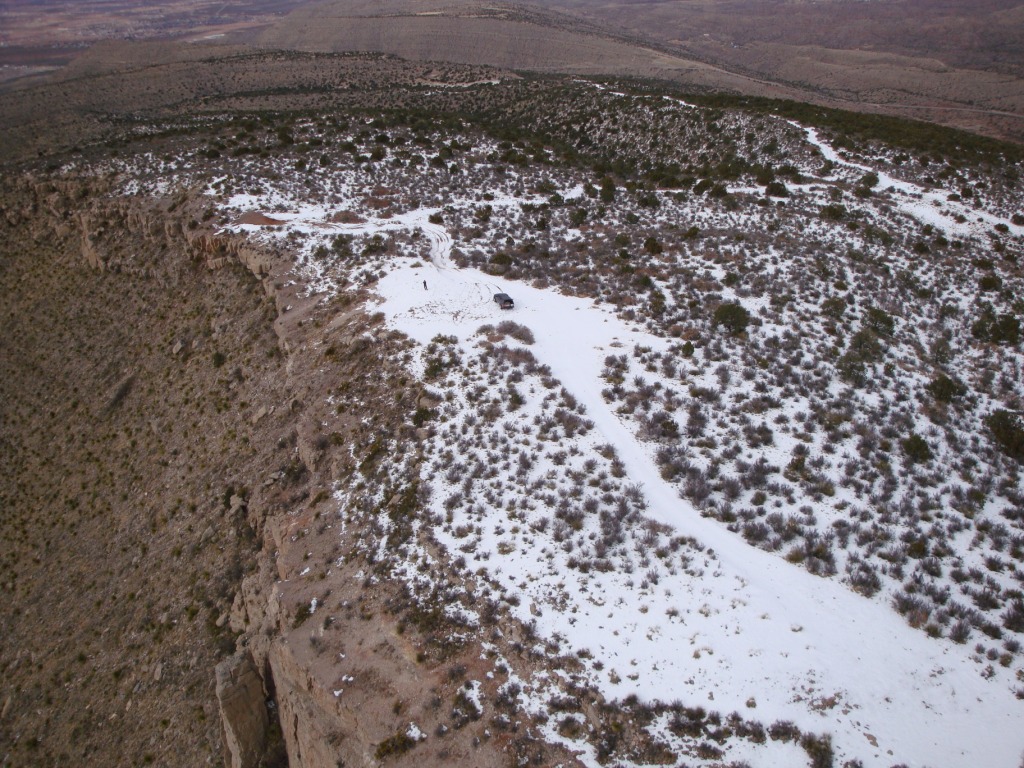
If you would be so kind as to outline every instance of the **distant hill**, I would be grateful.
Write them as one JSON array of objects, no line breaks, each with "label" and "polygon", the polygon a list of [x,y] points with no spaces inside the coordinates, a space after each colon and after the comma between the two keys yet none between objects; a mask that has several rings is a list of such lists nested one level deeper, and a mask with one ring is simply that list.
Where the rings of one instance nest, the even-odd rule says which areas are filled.
[{"label": "distant hill", "polygon": [[1024,141],[1024,90],[1018,49],[1024,37],[1024,14],[999,0],[976,4],[948,3],[940,7],[930,0],[884,3],[671,2],[627,3],[568,2],[555,9],[498,3],[392,0],[382,3],[330,0],[305,4],[262,31],[245,30],[235,38],[264,47],[310,51],[383,52],[410,59],[493,65],[505,68],[590,74],[635,75],[748,94],[790,98],[833,106],[919,118],[1016,141]]},{"label": "distant hill", "polygon": [[648,77],[680,83],[688,88],[790,99],[846,109],[915,118],[1024,143],[1024,6],[1017,0],[830,0],[823,2],[773,0],[537,0],[537,5],[473,0],[312,0],[258,0],[252,3],[172,0],[68,4],[13,0],[0,9],[0,83],[53,71],[97,43],[130,40],[186,41],[191,45],[230,42],[263,48],[315,52],[381,52],[416,61],[464,63],[534,71]]},{"label": "distant hill", "polygon": [[330,1],[305,4],[251,39],[248,34],[242,38],[261,47],[307,51],[338,52],[382,52],[413,60],[433,60],[539,71],[626,74],[682,78],[704,84],[723,83],[727,87],[742,88],[744,79],[651,44],[644,38],[565,14],[532,7],[498,3],[483,4],[469,0],[441,4],[432,0],[391,0],[381,3]]}]

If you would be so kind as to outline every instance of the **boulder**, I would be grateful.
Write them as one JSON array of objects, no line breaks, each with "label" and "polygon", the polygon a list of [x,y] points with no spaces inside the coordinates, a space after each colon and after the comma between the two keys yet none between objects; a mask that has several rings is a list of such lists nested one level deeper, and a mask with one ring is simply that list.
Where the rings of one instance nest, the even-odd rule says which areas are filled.
[{"label": "boulder", "polygon": [[230,768],[257,768],[265,751],[269,721],[262,682],[249,651],[242,651],[216,666],[216,694],[220,710],[224,765]]}]

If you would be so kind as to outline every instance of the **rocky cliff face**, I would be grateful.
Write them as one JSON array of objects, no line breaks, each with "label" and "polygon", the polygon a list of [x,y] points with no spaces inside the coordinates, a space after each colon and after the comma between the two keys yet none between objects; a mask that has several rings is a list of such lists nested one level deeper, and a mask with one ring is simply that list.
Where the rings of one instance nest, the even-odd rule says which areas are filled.
[{"label": "rocky cliff face", "polygon": [[[190,303],[172,298],[179,290],[194,294],[196,275],[241,267],[260,284],[273,303],[276,283],[270,278],[276,255],[250,245],[244,238],[225,236],[195,223],[202,214],[203,199],[186,191],[168,199],[152,200],[119,196],[101,179],[42,181],[26,176],[12,181],[0,207],[0,220],[5,228],[9,246],[40,260],[46,255],[41,245],[53,246],[55,256],[67,254],[72,270],[76,258],[95,273],[117,275],[118,289],[132,291],[141,284],[151,286],[187,313]],[[226,602],[209,620],[210,631],[220,637],[222,651],[237,644],[238,652],[205,673],[214,685],[224,763],[234,766],[255,766],[266,760],[275,685],[268,659],[273,639],[279,635],[279,601],[273,557],[283,543],[274,514],[293,499],[309,494],[295,479],[309,475],[298,450],[301,411],[289,408],[294,399],[272,391],[249,391],[251,415],[242,417],[253,442],[265,442],[294,457],[290,479],[281,470],[246,476],[255,468],[240,461],[235,487],[248,487],[244,494],[228,494],[216,518],[188,525],[197,537],[195,547],[221,549],[220,569],[230,564],[224,544],[225,536],[241,544],[238,574]],[[221,339],[227,342],[227,316],[196,335],[171,336],[161,345],[172,366],[194,369],[193,378],[209,367],[208,349]],[[103,414],[122,406],[145,381],[150,389],[155,381],[152,375],[131,372],[111,380],[107,394],[101,396]],[[180,658],[166,658],[147,669],[153,685],[172,683]],[[27,717],[18,717],[25,698],[13,695],[6,700],[5,719],[31,727]],[[298,670],[293,664],[276,673],[283,691],[300,690],[305,678],[287,679]],[[286,347],[286,324],[268,322],[267,330],[274,329],[277,349]],[[236,367],[224,383],[239,391],[247,373]],[[155,620],[161,634],[177,623],[172,610]],[[167,433],[155,411],[147,421],[156,435]],[[148,536],[149,559],[153,559],[159,546],[156,536]],[[120,319],[129,325],[135,323],[128,301]],[[172,483],[161,492],[169,497],[186,492]],[[316,751],[307,737],[300,750],[309,756]],[[172,579],[160,586],[167,590],[181,589]],[[295,735],[294,727],[285,734],[291,751]],[[182,547],[175,544],[173,558],[180,558]],[[116,345],[100,342],[106,354]],[[119,350],[127,358],[136,351],[130,348]],[[161,311],[151,302],[145,302],[148,311]],[[219,353],[234,359],[236,349]],[[67,267],[32,265],[51,270]],[[312,765],[307,758],[293,765]],[[35,624],[26,618],[24,631]],[[180,752],[168,764],[184,758]],[[144,587],[131,594],[146,595]],[[128,362],[128,371],[141,367]],[[60,318],[51,310],[48,319]],[[62,296],[71,304],[66,288]],[[25,285],[8,288],[25,291]],[[188,450],[176,447],[174,455]],[[119,663],[133,665],[126,657]]]},{"label": "rocky cliff face", "polygon": [[[115,195],[103,179],[39,176],[6,177],[0,185],[0,279],[4,293],[4,374],[0,379],[0,417],[3,421],[0,536],[5,543],[0,582],[5,611],[0,612],[0,700],[7,702],[0,735],[0,754],[13,765],[77,761],[95,764],[200,764],[221,750],[213,667],[235,650],[237,638],[228,621],[239,584],[259,552],[260,542],[247,518],[251,488],[291,460],[293,427],[278,404],[288,402],[283,360],[273,328],[274,304],[247,269],[226,263],[208,270],[205,243],[191,234],[187,209],[171,210],[174,200],[148,201]],[[248,677],[241,689],[260,692],[258,709],[267,715],[261,677]]]},{"label": "rocky cliff face", "polygon": [[[192,577],[194,591],[216,576],[209,569],[224,568],[226,553],[236,563],[209,609],[208,630],[218,641],[222,660],[206,669],[217,750],[231,768],[287,763],[294,768],[334,768],[338,765],[506,765],[511,755],[533,760],[548,751],[504,716],[499,729],[465,708],[462,690],[467,674],[483,680],[491,664],[477,642],[450,644],[434,628],[436,615],[412,601],[401,580],[387,578],[389,565],[359,553],[359,541],[378,534],[360,531],[351,512],[329,501],[333,488],[357,475],[364,485],[393,482],[373,469],[376,442],[382,434],[399,436],[412,454],[407,471],[415,490],[417,433],[407,420],[425,395],[401,370],[390,370],[407,342],[361,311],[360,291],[325,306],[289,279],[290,258],[202,224],[207,201],[187,189],[158,200],[119,196],[103,180],[39,181],[23,177],[0,209],[0,221],[41,241],[52,240],[122,291],[144,285],[165,297],[193,291],[197,276],[235,275],[259,286],[276,310],[264,319],[273,329],[277,352],[261,352],[262,360],[280,357],[275,376],[254,380],[243,364],[229,371],[241,354],[223,344],[244,345],[244,336],[231,337],[231,317],[214,315],[202,333],[166,331],[160,342],[164,364],[197,372],[209,370],[224,393],[210,397],[217,402],[235,392],[237,416],[220,442],[245,436],[238,456],[220,452],[236,468],[204,483],[217,489],[209,517],[193,520],[181,534],[195,537],[188,550],[168,544],[168,568],[190,552],[222,553]],[[138,364],[111,382],[108,409],[151,390],[161,378]],[[146,671],[167,685],[179,650]],[[391,511],[401,506],[411,491],[388,486],[382,489]],[[204,435],[185,428],[174,452],[204,442]],[[148,493],[157,498],[172,497],[180,490],[171,479]],[[446,736],[436,747],[419,746],[430,732]],[[354,408],[332,406],[329,397],[344,393]],[[140,529],[142,547],[157,548],[157,538]],[[179,589],[172,581],[135,591]],[[155,435],[168,430],[156,417],[150,419]],[[140,310],[154,311],[153,300],[139,297]],[[159,617],[160,626],[175,627],[175,619]],[[493,696],[502,679],[488,681]],[[338,532],[347,525],[347,545]],[[123,322],[134,322],[126,306]]]},{"label": "rocky cliff face", "polygon": [[269,721],[263,684],[250,653],[243,651],[216,666],[216,692],[221,718],[221,729],[224,763],[231,768],[256,768],[265,753]]}]

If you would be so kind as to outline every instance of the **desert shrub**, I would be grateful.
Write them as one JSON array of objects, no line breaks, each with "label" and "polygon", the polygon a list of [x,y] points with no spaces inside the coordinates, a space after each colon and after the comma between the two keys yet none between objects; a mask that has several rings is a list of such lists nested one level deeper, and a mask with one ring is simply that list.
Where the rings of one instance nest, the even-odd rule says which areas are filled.
[{"label": "desert shrub", "polygon": [[412,422],[415,427],[420,427],[435,417],[437,413],[433,410],[422,406],[417,408],[412,418]]},{"label": "desert shrub", "polygon": [[614,182],[610,177],[606,176],[601,180],[600,193],[599,191],[600,200],[604,203],[610,203],[615,200],[616,188]]},{"label": "desert shrub", "polygon": [[350,256],[352,253],[351,247],[352,239],[350,235],[337,235],[332,239],[331,249],[340,256]]},{"label": "desert shrub", "polygon": [[702,707],[683,707],[680,711],[676,712],[669,721],[669,729],[675,736],[697,738],[703,735],[707,714]]},{"label": "desert shrub", "polygon": [[805,734],[800,741],[802,747],[811,759],[810,764],[811,768],[832,768],[834,762],[834,758],[830,735],[816,736],[812,734]]},{"label": "desert shrub", "polygon": [[964,644],[969,639],[971,632],[971,625],[969,621],[961,619],[954,623],[949,632],[949,636],[952,641],[959,644]]},{"label": "desert shrub", "polygon": [[662,253],[663,247],[655,236],[650,236],[643,242],[643,249],[650,254],[654,255]]},{"label": "desert shrub", "polygon": [[879,591],[882,585],[881,580],[874,567],[866,563],[861,562],[855,563],[850,562],[847,566],[847,571],[849,575],[850,583],[854,590],[865,596],[870,597]]},{"label": "desert shrub", "polygon": [[790,742],[799,739],[801,734],[799,729],[793,722],[780,720],[771,725],[768,730],[770,738],[774,741]]},{"label": "desert shrub", "polygon": [[902,441],[901,445],[907,458],[913,462],[926,462],[932,458],[932,452],[927,442],[919,434],[913,433]]},{"label": "desert shrub", "polygon": [[819,536],[814,532],[810,532],[801,543],[794,547],[787,555],[787,561],[802,563],[807,570],[814,575],[827,576],[836,573],[834,558],[829,541]]},{"label": "desert shrub", "polygon": [[900,592],[894,595],[893,602],[894,608],[907,619],[908,623],[915,628],[923,626],[930,614],[931,610],[928,604],[924,599],[906,592]]},{"label": "desert shrub", "polygon": [[837,362],[836,367],[840,377],[845,381],[854,386],[859,387],[864,385],[866,381],[866,368],[863,362],[848,354],[846,354]]},{"label": "desert shrub", "polygon": [[856,386],[861,386],[865,383],[866,369],[867,364],[879,361],[884,354],[884,348],[875,332],[867,328],[861,328],[850,340],[847,350],[835,365],[842,379]]},{"label": "desert shrub", "polygon": [[735,302],[729,302],[721,304],[717,307],[714,313],[713,320],[715,326],[722,326],[732,335],[738,335],[744,332],[750,320],[749,314],[745,308],[740,304]]},{"label": "desert shrub", "polygon": [[971,327],[971,333],[977,340],[999,344],[1016,345],[1020,338],[1020,320],[1013,315],[1006,313],[997,315],[990,305],[985,305],[982,309],[980,316]]},{"label": "desert shrub", "polygon": [[704,503],[710,496],[713,490],[704,472],[697,469],[691,469],[683,489],[683,495],[698,506]]},{"label": "desert shrub", "polygon": [[990,430],[997,444],[1004,453],[1019,462],[1024,463],[1024,427],[1019,416],[1008,411],[1000,409],[992,413],[986,420],[986,424]]},{"label": "desert shrub", "polygon": [[688,436],[693,437],[698,437],[703,435],[709,420],[707,415],[699,403],[693,401],[688,408],[687,425],[686,427]]},{"label": "desert shrub", "polygon": [[823,314],[834,319],[840,319],[846,310],[846,301],[840,297],[831,297],[826,299],[822,302],[821,309]]},{"label": "desert shrub", "polygon": [[875,186],[879,183],[879,178],[876,172],[868,172],[859,180],[859,185],[864,187],[871,188]]},{"label": "desert shrub", "polygon": [[932,361],[939,365],[944,365],[952,360],[953,356],[953,349],[948,338],[940,337],[933,341],[929,347],[929,355]]},{"label": "desert shrub", "polygon": [[461,360],[456,346],[458,338],[439,335],[434,337],[426,349],[424,377],[428,380],[438,378],[449,369],[460,364]]},{"label": "desert shrub", "polygon": [[864,326],[880,336],[886,337],[892,335],[895,329],[895,322],[891,315],[879,308],[874,307],[870,307],[865,311]]},{"label": "desert shrub", "polygon": [[660,440],[676,440],[679,436],[679,429],[678,425],[671,415],[662,409],[652,414],[643,424],[644,430],[644,434],[651,439]]},{"label": "desert shrub", "polygon": [[1008,630],[1014,632],[1024,632],[1024,599],[1020,598],[1015,598],[1003,616],[1003,627]]},{"label": "desert shrub", "polygon": [[868,224],[863,227],[862,233],[865,239],[869,242],[879,242],[884,245],[891,245],[894,240],[893,235],[883,228],[873,224]]},{"label": "desert shrub", "polygon": [[967,393],[966,387],[959,382],[952,379],[944,374],[940,374],[928,384],[926,388],[929,394],[937,401],[945,403],[949,403],[960,398]]},{"label": "desert shrub", "polygon": [[856,359],[863,362],[875,362],[881,359],[884,349],[876,333],[867,328],[862,328],[850,338],[847,354],[851,355]]},{"label": "desert shrub", "polygon": [[980,291],[999,291],[1002,287],[1002,279],[997,275],[991,274],[987,274],[979,278],[978,285]]},{"label": "desert shrub", "polygon": [[386,252],[389,247],[388,241],[381,234],[375,234],[365,240],[362,253],[365,257]]},{"label": "desert shrub", "polygon": [[498,332],[516,339],[525,344],[534,344],[535,338],[531,330],[527,327],[510,320],[499,322],[496,329]]},{"label": "desert shrub", "polygon": [[379,760],[389,757],[402,755],[410,750],[416,745],[416,741],[406,733],[399,732],[381,742],[377,747],[375,751],[375,757]]},{"label": "desert shrub", "polygon": [[821,209],[819,214],[822,219],[829,221],[840,221],[845,218],[847,211],[845,207],[841,204],[836,203],[832,203],[825,206]]},{"label": "desert shrub", "polygon": [[767,183],[765,191],[766,195],[772,197],[789,197],[789,191],[785,184],[777,180]]},{"label": "desert shrub", "polygon": [[770,528],[762,522],[756,521],[743,524],[742,535],[747,542],[754,545],[759,545],[767,540],[771,532]]}]

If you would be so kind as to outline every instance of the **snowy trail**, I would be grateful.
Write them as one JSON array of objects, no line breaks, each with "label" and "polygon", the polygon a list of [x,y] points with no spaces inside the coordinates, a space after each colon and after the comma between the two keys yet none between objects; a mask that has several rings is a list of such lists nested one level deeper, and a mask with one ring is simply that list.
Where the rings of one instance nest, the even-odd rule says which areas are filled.
[{"label": "snowy trail", "polygon": [[[879,181],[877,187],[880,191],[889,189],[894,196],[900,209],[922,223],[930,224],[951,236],[982,235],[998,224],[1004,224],[1016,235],[1024,234],[1024,226],[1014,225],[1010,219],[999,217],[966,205],[961,202],[947,200],[945,191],[932,191],[918,185],[898,179],[882,171],[844,159],[836,150],[820,138],[817,128],[803,126],[795,122],[787,121],[791,125],[803,131],[806,135],[808,142],[818,148],[824,158],[839,166],[865,173],[872,172],[877,174]],[[961,217],[967,221],[958,221],[957,216]]]},{"label": "snowy trail", "polygon": [[[649,502],[648,515],[710,546],[715,552],[714,575],[701,581],[663,579],[672,599],[689,607],[681,623],[665,621],[662,610],[641,613],[637,598],[611,575],[589,579],[588,593],[599,605],[579,598],[571,617],[548,610],[537,623],[543,634],[562,633],[577,647],[587,647],[610,668],[643,668],[636,683],[597,681],[613,697],[633,693],[666,701],[713,693],[712,707],[741,712],[747,698],[757,697],[757,717],[791,719],[810,731],[832,731],[851,756],[875,755],[865,765],[890,766],[894,759],[936,766],[1017,766],[1024,742],[1020,734],[1020,705],[1003,685],[981,679],[980,668],[947,641],[935,641],[910,628],[889,607],[856,595],[833,580],[816,577],[752,546],[700,514],[660,477],[652,455],[602,399],[600,374],[604,356],[642,343],[657,349],[665,342],[632,329],[590,302],[517,284],[513,292],[518,305],[515,319],[535,331],[534,353],[581,402],[604,440],[614,444],[632,482],[640,482]],[[424,343],[439,332],[468,338],[480,323],[504,317],[493,305],[435,314],[416,305],[415,279],[399,269],[380,281],[389,322]],[[454,295],[472,296],[472,287],[487,277],[473,270],[451,271],[447,276]],[[540,577],[529,589],[535,596],[555,587]],[[837,694],[838,704],[815,711],[811,703]],[[542,573],[543,564],[519,563],[525,573]],[[694,649],[712,650],[694,660]]]},{"label": "snowy trail", "polygon": [[420,225],[431,242],[430,254],[432,263],[438,270],[451,269],[450,255],[452,246],[452,238],[443,226],[426,221]]}]

